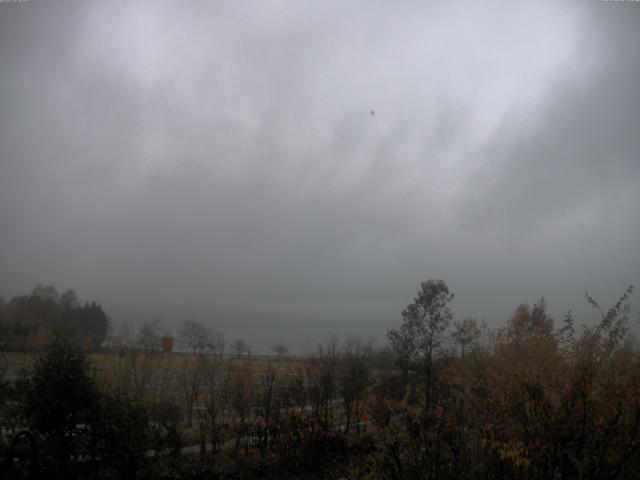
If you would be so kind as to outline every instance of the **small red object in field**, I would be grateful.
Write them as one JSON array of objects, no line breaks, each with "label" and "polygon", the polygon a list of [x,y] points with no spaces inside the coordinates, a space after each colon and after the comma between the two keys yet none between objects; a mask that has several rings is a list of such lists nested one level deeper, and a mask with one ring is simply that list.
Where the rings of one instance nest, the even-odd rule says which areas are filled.
[{"label": "small red object in field", "polygon": [[164,335],[166,336],[161,337],[160,342],[161,347],[164,352],[170,352],[173,350],[174,344],[174,340],[172,336]]}]

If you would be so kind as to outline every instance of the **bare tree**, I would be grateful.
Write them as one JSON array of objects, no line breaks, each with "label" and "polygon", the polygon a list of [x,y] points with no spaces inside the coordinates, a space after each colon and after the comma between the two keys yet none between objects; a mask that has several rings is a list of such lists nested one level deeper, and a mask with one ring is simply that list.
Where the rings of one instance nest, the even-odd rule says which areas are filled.
[{"label": "bare tree", "polygon": [[280,416],[282,408],[282,390],[281,379],[273,365],[269,365],[266,370],[260,374],[260,380],[256,397],[256,409],[259,414],[259,420],[256,421],[256,435],[259,439],[260,443],[261,457],[263,461],[266,455],[266,451],[271,441],[273,433],[277,432],[280,420]]},{"label": "bare tree", "polygon": [[338,389],[343,399],[344,410],[346,418],[345,433],[349,432],[353,419],[358,425],[361,400],[368,380],[369,370],[368,360],[373,350],[373,338],[366,341],[359,337],[350,336],[346,340],[341,360],[341,364],[338,376]]},{"label": "bare tree", "polygon": [[202,353],[208,346],[211,335],[211,331],[201,323],[193,319],[185,320],[179,332],[179,337],[181,346],[190,350],[195,354]]},{"label": "bare tree", "polygon": [[212,332],[209,337],[207,348],[210,353],[215,356],[223,357],[227,342],[225,337],[222,332]]},{"label": "bare tree", "polygon": [[[230,404],[232,409],[231,426],[234,436],[234,443],[233,456],[237,456],[241,446],[242,440],[246,438],[249,431],[249,418],[253,410],[254,404],[253,400],[254,394],[254,370],[253,365],[249,362],[238,362],[229,370],[232,376],[230,384]],[[245,455],[248,455],[248,445],[245,443]]]},{"label": "bare tree", "polygon": [[335,335],[331,337],[326,346],[319,344],[316,357],[311,359],[307,365],[307,378],[309,385],[309,395],[313,412],[317,419],[326,429],[330,428],[333,418],[333,405],[336,394],[337,386],[338,352],[338,340]]},{"label": "bare tree", "polygon": [[205,381],[204,369],[205,365],[201,361],[201,357],[197,357],[181,356],[177,376],[184,402],[184,406],[188,427],[192,427],[193,410],[201,395],[204,381]]},{"label": "bare tree", "polygon": [[202,373],[203,373],[201,402],[202,408],[196,411],[201,433],[199,437],[201,442],[201,451],[204,455],[206,444],[206,436],[210,438],[215,453],[223,440],[224,431],[229,422],[230,402],[230,374],[224,360],[216,357],[201,357],[200,359],[203,364]]},{"label": "bare tree", "polygon": [[155,352],[159,350],[160,346],[160,339],[162,335],[162,320],[158,318],[154,318],[144,322],[138,331],[136,338],[136,347]]},{"label": "bare tree", "polygon": [[282,343],[278,343],[272,346],[272,351],[279,357],[281,357],[289,353],[289,346],[286,344]]},{"label": "bare tree", "polygon": [[238,339],[233,342],[232,347],[236,354],[236,355],[240,356],[245,353],[248,353],[249,357],[251,348],[243,339]]}]

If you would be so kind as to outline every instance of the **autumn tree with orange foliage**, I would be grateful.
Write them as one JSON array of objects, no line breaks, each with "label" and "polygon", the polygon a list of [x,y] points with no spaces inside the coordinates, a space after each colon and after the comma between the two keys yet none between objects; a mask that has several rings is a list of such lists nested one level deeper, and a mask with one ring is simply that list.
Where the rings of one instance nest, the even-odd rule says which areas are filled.
[{"label": "autumn tree with orange foliage", "polygon": [[[431,421],[427,423],[418,421],[422,413],[408,404],[398,406],[387,418],[395,418],[379,436],[380,449],[373,458],[373,467],[378,473],[376,478],[395,479],[480,478],[574,479],[627,479],[640,477],[640,356],[628,338],[630,308],[626,302],[634,289],[630,286],[617,303],[605,313],[589,295],[586,300],[602,314],[599,323],[576,333],[572,316],[568,314],[559,328],[555,328],[543,299],[533,305],[520,304],[505,327],[491,333],[491,343],[456,357],[439,357],[433,364],[433,371],[437,373],[439,394],[429,413]],[[460,323],[455,330],[462,331]]]}]

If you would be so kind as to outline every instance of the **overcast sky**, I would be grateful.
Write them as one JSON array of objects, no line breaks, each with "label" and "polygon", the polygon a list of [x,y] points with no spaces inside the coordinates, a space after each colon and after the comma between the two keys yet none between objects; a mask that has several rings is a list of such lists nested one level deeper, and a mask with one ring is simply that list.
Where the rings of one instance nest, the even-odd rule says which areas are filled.
[{"label": "overcast sky", "polygon": [[585,289],[607,307],[640,276],[640,3],[628,2],[284,1],[239,2],[151,1],[0,3],[0,293],[6,298],[29,291],[38,282],[76,290],[81,298],[99,300],[115,320],[161,316],[169,326],[191,316],[264,349],[279,337],[298,348],[321,341],[332,332],[383,335],[386,328],[399,325],[401,312],[424,279],[444,278],[456,295],[452,307],[457,317],[475,316],[500,325],[519,303],[545,296],[556,319],[569,309],[585,315]]}]

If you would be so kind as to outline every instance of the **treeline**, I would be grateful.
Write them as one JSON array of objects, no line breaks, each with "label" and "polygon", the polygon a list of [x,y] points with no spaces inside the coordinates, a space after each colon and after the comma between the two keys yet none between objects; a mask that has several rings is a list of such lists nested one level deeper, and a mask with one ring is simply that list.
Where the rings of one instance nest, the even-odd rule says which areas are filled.
[{"label": "treeline", "polygon": [[[389,408],[394,412],[404,412],[401,424],[388,424],[378,458],[383,478],[426,478],[631,479],[640,476],[640,355],[629,333],[629,306],[626,302],[633,289],[629,288],[612,308],[604,310],[587,294],[587,301],[600,313],[600,322],[577,332],[570,312],[556,328],[543,300],[532,306],[520,304],[504,328],[487,331],[483,342],[474,321],[462,322],[447,330],[452,315],[447,305],[452,296],[443,281],[424,282],[414,302],[405,309],[401,328],[389,332],[389,340],[399,355],[399,364],[407,376],[411,394]],[[448,337],[457,343],[459,355],[452,355],[445,345]]]},{"label": "treeline", "polygon": [[100,305],[94,302],[81,303],[74,290],[67,290],[60,294],[55,287],[36,285],[31,294],[13,297],[6,304],[0,297],[0,348],[8,349],[37,350],[45,346],[54,334],[74,338],[86,349],[95,349],[105,341],[109,332],[109,318]]},{"label": "treeline", "polygon": [[612,308],[603,311],[591,296],[586,299],[601,315],[598,324],[577,329],[569,313],[558,326],[549,315],[543,300],[533,305],[519,305],[503,328],[491,329],[470,318],[455,323],[448,305],[454,296],[442,280],[424,281],[414,301],[403,310],[400,325],[388,332],[389,344],[381,349],[369,341],[353,337],[324,344],[315,355],[294,361],[283,355],[270,361],[216,356],[225,346],[200,326],[186,321],[180,336],[198,355],[170,355],[158,349],[123,347],[114,354],[85,357],[80,349],[64,337],[57,337],[20,381],[2,383],[0,416],[5,430],[24,431],[2,444],[6,476],[35,470],[49,478],[56,472],[64,472],[64,478],[296,478],[399,479],[628,479],[640,477],[640,355],[629,333],[628,290]]}]

